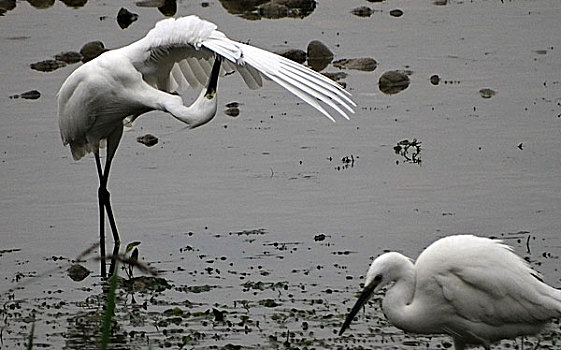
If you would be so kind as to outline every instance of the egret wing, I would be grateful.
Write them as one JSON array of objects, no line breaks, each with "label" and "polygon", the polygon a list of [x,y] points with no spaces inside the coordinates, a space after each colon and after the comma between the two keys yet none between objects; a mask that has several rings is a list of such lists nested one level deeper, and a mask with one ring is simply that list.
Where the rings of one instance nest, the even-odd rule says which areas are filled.
[{"label": "egret wing", "polygon": [[143,39],[124,48],[130,51],[129,56],[134,58],[134,65],[142,74],[145,81],[161,90],[168,91],[189,86],[196,88],[207,85],[215,53],[226,59],[222,66],[222,75],[229,71],[237,71],[249,88],[256,89],[263,85],[263,78],[274,81],[315,108],[333,121],[333,119],[320,102],[328,106],[348,120],[348,113],[354,113],[355,104],[348,93],[340,85],[326,77],[302,65],[268,51],[228,39],[224,34],[216,29],[216,25],[193,16],[176,19],[171,18],[160,21]]}]

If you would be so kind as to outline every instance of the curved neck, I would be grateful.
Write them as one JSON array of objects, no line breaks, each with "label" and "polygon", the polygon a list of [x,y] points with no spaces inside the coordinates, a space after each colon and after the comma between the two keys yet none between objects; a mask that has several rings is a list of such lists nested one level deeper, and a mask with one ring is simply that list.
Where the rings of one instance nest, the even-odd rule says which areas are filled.
[{"label": "curved neck", "polygon": [[384,299],[383,300],[383,309],[386,316],[396,327],[407,330],[412,330],[419,327],[418,323],[414,318],[414,314],[411,309],[411,304],[413,300],[415,292],[416,275],[413,263],[408,260],[401,267],[393,285],[387,291]]}]

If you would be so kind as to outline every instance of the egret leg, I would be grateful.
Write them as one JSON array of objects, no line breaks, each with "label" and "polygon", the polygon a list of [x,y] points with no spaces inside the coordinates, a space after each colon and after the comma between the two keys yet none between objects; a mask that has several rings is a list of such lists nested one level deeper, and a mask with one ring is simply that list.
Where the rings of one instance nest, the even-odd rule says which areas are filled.
[{"label": "egret leg", "polygon": [[99,221],[99,234],[100,244],[99,242],[100,249],[101,275],[103,279],[107,277],[106,269],[105,236],[105,207],[102,188],[103,178],[104,180],[99,153],[99,152],[94,153],[98,175],[99,176],[100,186],[98,190]]},{"label": "egret leg", "polygon": [[96,164],[100,183],[98,191],[99,208],[100,216],[100,243],[101,265],[101,274],[103,278],[107,277],[106,271],[105,240],[105,212],[107,216],[112,233],[114,242],[114,245],[109,272],[109,277],[114,273],[116,258],[118,254],[120,246],[120,236],[119,236],[110,201],[110,194],[107,189],[110,167],[123,131],[123,126],[120,127],[113,131],[107,138],[107,157],[103,172],[102,170],[101,161],[99,157],[99,152],[95,153]]}]

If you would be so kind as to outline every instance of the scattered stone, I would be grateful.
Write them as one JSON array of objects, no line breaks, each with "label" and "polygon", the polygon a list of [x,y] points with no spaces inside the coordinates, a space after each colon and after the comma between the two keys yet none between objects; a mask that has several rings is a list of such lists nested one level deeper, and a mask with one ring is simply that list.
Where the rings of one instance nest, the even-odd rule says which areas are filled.
[{"label": "scattered stone", "polygon": [[56,55],[55,54],[55,58],[57,61],[61,61],[68,64],[73,64],[81,61],[82,60],[82,56],[80,53],[72,51],[68,51],[70,52],[63,52]]},{"label": "scattered stone", "polygon": [[151,147],[155,145],[159,142],[159,139],[155,136],[151,134],[145,134],[147,135],[137,137],[137,142],[141,143],[148,147]]},{"label": "scattered stone", "polygon": [[117,18],[117,22],[122,30],[127,28],[134,22],[138,19],[138,15],[134,13],[132,13],[125,8],[121,8],[118,13]]},{"label": "scattered stone", "polygon": [[101,54],[106,51],[104,44],[100,41],[93,41],[87,43],[81,48],[80,53],[83,57],[81,62],[85,63],[95,58]]},{"label": "scattered stone", "polygon": [[439,6],[443,6],[447,5],[447,0],[434,0],[433,3],[434,5]]},{"label": "scattered stone", "polygon": [[74,281],[78,282],[83,280],[92,272],[80,264],[73,264],[72,266],[67,269],[68,276]]},{"label": "scattered stone", "polygon": [[61,0],[66,6],[74,8],[80,8],[85,6],[88,0]]},{"label": "scattered stone", "polygon": [[31,69],[43,72],[50,72],[55,70],[66,66],[66,63],[65,63],[61,61],[49,59],[50,60],[39,61],[41,62],[34,63],[30,65]]},{"label": "scattered stone", "polygon": [[307,49],[308,63],[312,69],[318,72],[326,68],[333,59],[334,56],[332,51],[323,43],[317,40],[312,40],[308,45]]},{"label": "scattered stone", "polygon": [[16,0],[0,0],[0,16],[4,15],[6,12],[12,10],[16,8]]},{"label": "scattered stone", "polygon": [[318,234],[314,236],[314,241],[318,242],[319,241],[324,241],[326,237],[326,235],[322,233]]},{"label": "scattered stone", "polygon": [[394,9],[389,12],[390,15],[394,17],[401,17],[403,15],[403,11],[399,9]]},{"label": "scattered stone", "polygon": [[46,9],[54,5],[55,0],[28,0],[27,2],[33,7],[37,9]]},{"label": "scattered stone", "polygon": [[341,80],[346,78],[347,77],[347,73],[343,72],[326,72],[321,74],[329,78],[334,81],[338,82]]},{"label": "scattered stone", "polygon": [[430,78],[430,80],[431,84],[435,85],[439,85],[440,81],[440,77],[437,75],[432,75]]},{"label": "scattered stone", "polygon": [[410,80],[406,72],[397,70],[395,71],[389,71],[384,73],[379,79],[379,89],[384,93],[389,95],[394,94],[400,92],[404,90],[409,86]]},{"label": "scattered stone", "polygon": [[494,96],[496,93],[495,91],[489,88],[484,88],[479,91],[479,92],[482,98],[488,99]]},{"label": "scattered stone", "polygon": [[374,11],[369,7],[365,6],[362,6],[355,8],[352,10],[351,11],[352,14],[361,17],[370,17]]},{"label": "scattered stone", "polygon": [[30,90],[32,91],[28,91],[21,94],[17,94],[9,96],[10,99],[15,99],[19,98],[28,99],[36,99],[40,98],[41,95],[39,91],[35,90]]},{"label": "scattered stone", "polygon": [[306,52],[300,49],[288,49],[279,52],[275,52],[279,55],[289,59],[298,63],[303,64],[306,60],[307,56]]},{"label": "scattered stone", "polygon": [[364,71],[373,71],[377,68],[377,63],[374,59],[370,58],[353,58],[349,59],[341,59],[333,62],[334,66],[341,69],[352,69]]}]

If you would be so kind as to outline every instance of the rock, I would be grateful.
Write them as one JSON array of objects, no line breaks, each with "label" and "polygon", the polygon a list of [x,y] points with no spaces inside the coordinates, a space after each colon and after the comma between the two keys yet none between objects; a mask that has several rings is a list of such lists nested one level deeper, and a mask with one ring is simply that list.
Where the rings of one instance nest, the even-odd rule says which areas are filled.
[{"label": "rock", "polygon": [[19,98],[28,99],[39,99],[41,95],[39,91],[35,90],[31,90],[21,94],[17,94],[9,96],[10,99],[15,99]]},{"label": "rock", "polygon": [[138,15],[134,13],[132,13],[126,9],[125,8],[121,8],[118,13],[117,18],[117,22],[119,25],[121,29],[125,29],[138,19]]},{"label": "rock", "polygon": [[374,59],[370,58],[353,58],[349,59],[343,59],[332,62],[334,66],[341,69],[352,69],[366,71],[373,71],[377,68],[377,63]]},{"label": "rock", "polygon": [[430,78],[430,80],[431,84],[436,85],[438,85],[440,82],[440,77],[437,75],[432,75]]},{"label": "rock", "polygon": [[307,49],[308,63],[312,69],[316,71],[320,71],[327,67],[333,59],[333,53],[326,45],[321,42],[317,40],[312,40],[308,45]]},{"label": "rock", "polygon": [[54,5],[55,0],[28,0],[27,2],[33,7],[37,9],[46,9]]},{"label": "rock", "polygon": [[298,63],[303,64],[306,60],[307,53],[302,50],[298,49],[287,49],[287,50],[276,52],[279,55],[289,59]]},{"label": "rock", "polygon": [[479,91],[479,92],[482,98],[488,99],[494,96],[496,93],[495,91],[489,88],[484,88]]},{"label": "rock", "polygon": [[384,73],[379,79],[379,88],[383,93],[388,94],[394,94],[400,92],[404,90],[409,86],[410,80],[406,72],[395,70],[397,71],[389,71]]},{"label": "rock", "polygon": [[321,73],[332,80],[337,82],[347,77],[347,73],[343,72],[335,72],[329,73],[331,72],[329,72]]},{"label": "rock", "polygon": [[403,15],[403,11],[399,9],[394,9],[389,12],[390,16],[397,17],[401,17]]},{"label": "rock", "polygon": [[81,61],[85,63],[95,58],[101,54],[106,51],[104,44],[100,41],[94,41],[86,43],[82,48],[81,47],[80,53],[83,57]]},{"label": "rock", "polygon": [[67,273],[70,278],[74,281],[82,281],[92,272],[80,264],[75,264],[71,266],[71,267],[67,269]]},{"label": "rock", "polygon": [[352,14],[361,17],[370,17],[374,11],[370,8],[366,6],[362,6],[355,8],[352,10],[351,11]]},{"label": "rock", "polygon": [[66,6],[74,8],[80,8],[85,6],[87,2],[87,0],[61,0]]},{"label": "rock", "polygon": [[56,60],[45,60],[43,61],[38,62],[31,64],[30,65],[31,69],[43,72],[50,72],[55,70],[66,66],[66,63]]},{"label": "rock", "polygon": [[151,147],[155,145],[159,142],[159,139],[155,136],[151,134],[145,134],[147,135],[137,137],[137,142],[141,143],[148,147]]},{"label": "rock", "polygon": [[55,54],[55,58],[57,61],[61,61],[70,64],[76,63],[82,60],[82,55],[78,52],[71,51],[67,52],[63,52],[56,55]]}]

